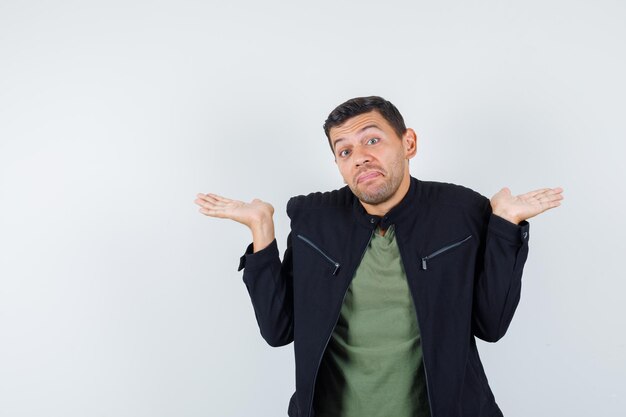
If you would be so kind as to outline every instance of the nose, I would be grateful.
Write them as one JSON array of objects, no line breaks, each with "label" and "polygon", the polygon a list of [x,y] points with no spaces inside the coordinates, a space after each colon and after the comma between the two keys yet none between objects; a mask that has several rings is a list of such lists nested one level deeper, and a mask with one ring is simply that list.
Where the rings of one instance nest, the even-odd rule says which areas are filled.
[{"label": "nose", "polygon": [[371,162],[371,155],[366,151],[368,150],[361,148],[363,147],[358,146],[353,149],[353,160],[357,168],[361,166],[370,162]]}]

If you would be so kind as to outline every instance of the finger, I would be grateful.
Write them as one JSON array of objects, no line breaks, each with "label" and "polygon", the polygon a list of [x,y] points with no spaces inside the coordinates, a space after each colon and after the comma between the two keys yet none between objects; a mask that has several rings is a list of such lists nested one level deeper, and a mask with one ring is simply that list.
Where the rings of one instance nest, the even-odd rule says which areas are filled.
[{"label": "finger", "polygon": [[552,201],[542,204],[542,212],[546,211],[553,208],[560,206],[562,204],[558,201]]},{"label": "finger", "polygon": [[548,190],[551,190],[548,188],[541,188],[543,189],[539,189],[528,192],[519,196],[521,198],[535,198]]},{"label": "finger", "polygon": [[507,187],[503,187],[505,188],[502,188],[491,197],[491,200],[496,199],[503,198],[507,198],[511,196],[511,192],[509,188]]},{"label": "finger", "polygon": [[218,201],[225,203],[230,203],[234,201],[234,200],[214,194],[209,193],[207,195]]},{"label": "finger", "polygon": [[550,200],[552,201],[543,201],[539,202],[536,204],[535,205],[541,212],[553,207],[555,207],[555,204],[560,205],[560,202],[558,201],[554,201]]},{"label": "finger", "polygon": [[202,199],[198,198],[195,202],[199,205],[205,208],[209,209],[222,208],[226,206],[226,204],[220,201],[219,201],[207,194],[204,199]]},{"label": "finger", "polygon": [[554,188],[546,188],[538,190],[536,190],[530,193],[536,193],[535,196],[544,195],[544,196],[551,195],[557,195],[562,193],[563,189],[561,187],[558,187]]},{"label": "finger", "polygon": [[553,199],[560,200],[564,198],[564,196],[559,192],[552,192],[550,193],[546,193],[544,197],[553,200]]},{"label": "finger", "polygon": [[205,200],[213,203],[217,203],[219,201],[214,194],[207,193],[206,196]]},{"label": "finger", "polygon": [[195,201],[194,199],[194,203],[201,206],[210,205],[214,205],[214,200],[207,196],[206,195],[198,194],[198,199],[197,197]]},{"label": "finger", "polygon": [[551,206],[555,204],[560,205],[560,200],[564,199],[563,198],[562,196],[556,196],[554,197],[553,197],[544,201],[542,201],[542,205],[543,204]]},{"label": "finger", "polygon": [[226,216],[224,210],[222,210],[218,208],[200,208],[199,210],[201,213],[206,215],[210,217],[223,218],[227,217]]},{"label": "finger", "polygon": [[228,206],[232,206],[235,201],[227,199],[221,198],[215,198],[220,196],[218,196],[214,194],[207,194],[206,197],[205,201],[213,207],[221,207],[225,208]]},{"label": "finger", "polygon": [[558,187],[556,188],[550,188],[546,189],[543,193],[540,194],[548,195],[552,195],[561,194],[563,190],[562,188]]},{"label": "finger", "polygon": [[204,201],[215,202],[216,200],[213,196],[212,198],[212,194],[208,193],[206,194],[198,193],[197,196],[197,198],[202,200]]},{"label": "finger", "polygon": [[563,199],[564,198],[562,194],[561,195],[562,190],[558,191],[557,190],[559,189],[549,189],[551,190],[547,191],[541,195],[538,195],[536,198],[538,201],[543,202],[558,201]]},{"label": "finger", "polygon": [[550,208],[551,208],[553,203],[557,202],[557,200],[547,199],[548,198],[544,198],[540,199],[533,199],[532,201],[528,201],[527,203],[535,207],[542,212]]}]

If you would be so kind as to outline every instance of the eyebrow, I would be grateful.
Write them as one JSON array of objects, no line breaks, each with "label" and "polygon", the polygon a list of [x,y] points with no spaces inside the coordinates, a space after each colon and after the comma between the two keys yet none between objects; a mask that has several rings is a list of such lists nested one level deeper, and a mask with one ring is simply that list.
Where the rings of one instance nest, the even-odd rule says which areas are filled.
[{"label": "eyebrow", "polygon": [[[380,130],[382,130],[378,125],[374,124],[370,124],[360,129],[357,133],[358,134],[359,134],[367,130],[367,129],[374,128]],[[340,138],[339,138],[333,142],[333,149],[336,149],[336,146],[337,144],[345,139],[346,138],[342,137]]]}]

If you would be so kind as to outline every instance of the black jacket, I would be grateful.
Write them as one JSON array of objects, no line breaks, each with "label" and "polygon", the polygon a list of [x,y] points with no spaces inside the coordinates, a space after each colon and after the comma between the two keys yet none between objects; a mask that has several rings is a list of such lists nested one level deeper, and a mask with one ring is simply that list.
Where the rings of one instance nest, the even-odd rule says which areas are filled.
[{"label": "black jacket", "polygon": [[343,299],[375,228],[395,225],[396,237],[416,311],[421,334],[424,365],[432,417],[490,417],[502,415],[490,390],[476,347],[475,336],[493,343],[505,334],[520,298],[522,269],[528,254],[528,223],[514,224],[492,214],[489,200],[470,189],[448,183],[426,182],[411,178],[410,188],[405,198],[384,217],[369,215],[348,187],[333,191],[294,197],[288,202],[287,212],[291,220],[291,231],[282,264],[275,241],[263,250],[253,253],[251,245],[241,259],[240,269],[245,268],[243,279],[249,292],[262,336],[271,346],[282,346],[294,341],[296,373],[296,391],[289,404],[289,416],[313,417],[312,403],[317,372],[326,347],[339,315]]}]

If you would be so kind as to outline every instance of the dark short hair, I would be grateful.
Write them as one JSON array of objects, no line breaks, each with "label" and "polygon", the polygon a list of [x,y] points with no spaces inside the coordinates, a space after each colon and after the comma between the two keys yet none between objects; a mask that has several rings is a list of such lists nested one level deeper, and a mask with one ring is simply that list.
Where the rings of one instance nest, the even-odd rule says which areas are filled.
[{"label": "dark short hair", "polygon": [[400,138],[406,131],[406,127],[402,116],[396,107],[390,102],[378,96],[370,96],[368,97],[359,97],[351,99],[339,105],[330,113],[323,126],[327,138],[332,151],[334,152],[330,138],[330,132],[331,128],[341,125],[351,118],[366,113],[373,111],[377,111],[391,126]]}]

